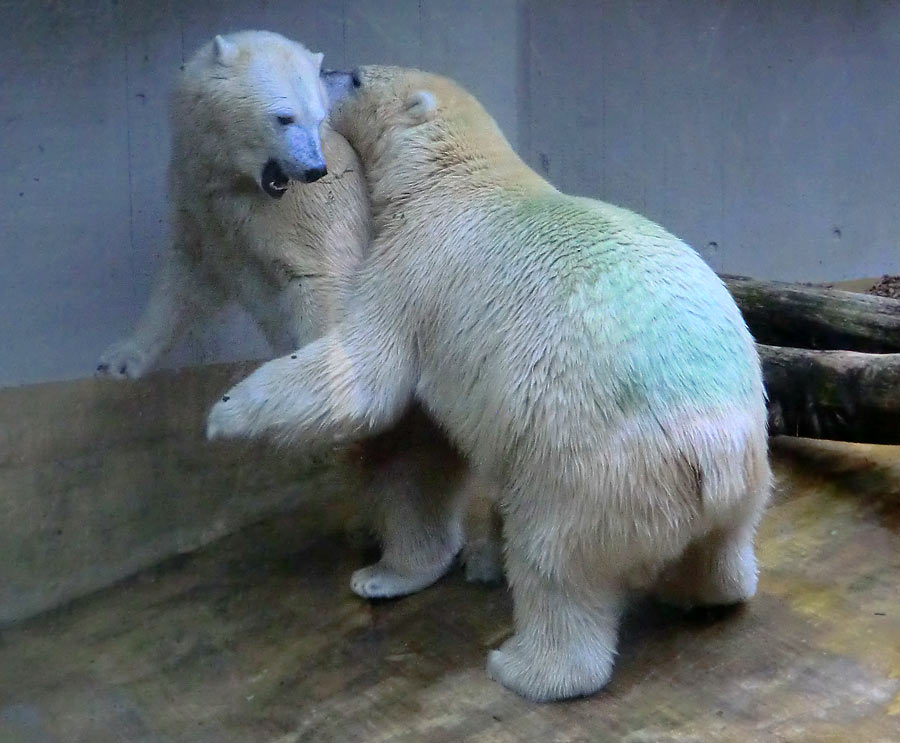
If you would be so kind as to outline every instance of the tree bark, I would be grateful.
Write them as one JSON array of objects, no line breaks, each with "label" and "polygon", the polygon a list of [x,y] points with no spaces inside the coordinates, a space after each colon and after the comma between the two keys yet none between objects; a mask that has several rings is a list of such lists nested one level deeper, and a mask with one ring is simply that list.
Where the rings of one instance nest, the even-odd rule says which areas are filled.
[{"label": "tree bark", "polygon": [[900,444],[900,354],[871,354],[846,351],[824,351],[777,347],[758,344],[769,400],[769,435],[785,435],[880,444]]},{"label": "tree bark", "polygon": [[835,349],[866,352],[900,352],[900,300],[831,289],[826,289],[782,282],[762,281],[732,276],[723,276],[751,331],[759,343],[810,349]]}]

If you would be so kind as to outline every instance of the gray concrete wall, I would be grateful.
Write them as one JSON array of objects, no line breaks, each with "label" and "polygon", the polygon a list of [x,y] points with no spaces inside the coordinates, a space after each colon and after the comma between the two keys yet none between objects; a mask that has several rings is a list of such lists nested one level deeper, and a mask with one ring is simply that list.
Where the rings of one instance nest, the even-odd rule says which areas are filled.
[{"label": "gray concrete wall", "polygon": [[[173,73],[183,58],[214,33],[248,27],[274,28],[322,50],[331,66],[381,61],[420,66],[455,76],[481,98],[528,160],[564,190],[596,196],[643,211],[698,247],[717,269],[783,279],[837,279],[899,271],[900,94],[900,2],[801,0],[538,1],[516,0],[225,0],[156,0],[0,0],[0,386],[90,375],[99,351],[129,329],[147,297],[150,282],[166,241],[164,177],[168,148],[166,98]],[[170,365],[265,356],[266,345],[240,312],[232,312],[189,337],[165,362]]]},{"label": "gray concrete wall", "polygon": [[660,0],[562,0],[528,3],[530,124],[527,158],[563,190],[605,199],[645,213],[694,245],[719,270],[787,280],[833,280],[900,272],[900,3],[871,0]]},{"label": "gray concrete wall", "polygon": [[[0,0],[0,325],[0,386],[89,376],[104,346],[127,332],[141,310],[167,239],[165,173],[169,147],[166,111],[170,82],[181,61],[214,34],[253,27],[277,30],[325,53],[329,66],[387,62],[428,68],[457,77],[482,99],[514,142],[519,138],[517,75],[520,50],[517,0],[442,2],[438,0],[230,0],[221,3],[204,0],[61,0]],[[166,360],[167,365],[260,357],[269,353],[263,340],[242,313],[233,310],[184,341]]]}]

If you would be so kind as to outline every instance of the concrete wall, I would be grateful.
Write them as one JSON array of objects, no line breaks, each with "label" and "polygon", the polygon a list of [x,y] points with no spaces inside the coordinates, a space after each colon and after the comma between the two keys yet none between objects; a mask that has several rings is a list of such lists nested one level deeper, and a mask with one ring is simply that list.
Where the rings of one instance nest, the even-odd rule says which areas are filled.
[{"label": "concrete wall", "polygon": [[871,0],[676,0],[563,0],[528,3],[530,124],[527,158],[563,190],[602,198],[642,212],[693,244],[719,270],[787,280],[834,280],[900,272],[900,3]]},{"label": "concrete wall", "polygon": [[[720,270],[784,279],[836,279],[899,271],[900,117],[900,2],[801,0],[540,1],[510,0],[233,0],[214,4],[201,0],[0,0],[0,386],[88,376],[101,349],[128,330],[143,305],[166,238],[164,176],[169,147],[165,111],[171,76],[185,56],[214,33],[248,27],[268,27],[310,43],[334,66],[383,61],[429,68],[457,77],[482,99],[526,157],[563,189],[607,199],[643,211],[692,243]],[[268,352],[260,337],[239,311],[192,335],[167,360],[167,365],[258,357]]]}]

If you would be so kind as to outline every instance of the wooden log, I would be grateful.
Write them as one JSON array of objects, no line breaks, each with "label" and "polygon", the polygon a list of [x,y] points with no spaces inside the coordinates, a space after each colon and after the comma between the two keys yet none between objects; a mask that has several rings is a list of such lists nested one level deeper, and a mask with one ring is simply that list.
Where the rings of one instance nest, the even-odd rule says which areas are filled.
[{"label": "wooden log", "polygon": [[758,344],[769,400],[769,435],[785,435],[880,444],[900,444],[900,354],[872,354],[844,351],[824,351],[778,347]]},{"label": "wooden log", "polygon": [[759,343],[810,349],[835,349],[866,352],[900,352],[900,300],[832,289],[827,289],[783,282],[763,281],[733,276],[722,276],[740,308],[751,331]]}]

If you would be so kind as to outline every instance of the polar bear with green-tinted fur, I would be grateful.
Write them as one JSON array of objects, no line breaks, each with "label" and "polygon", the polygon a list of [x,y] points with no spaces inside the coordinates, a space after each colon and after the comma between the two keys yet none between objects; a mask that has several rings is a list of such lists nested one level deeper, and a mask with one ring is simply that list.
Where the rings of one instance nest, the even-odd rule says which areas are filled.
[{"label": "polar bear with green-tinted fur", "polygon": [[660,227],[634,213],[598,201],[561,194],[518,159],[490,117],[472,96],[447,79],[412,70],[369,66],[359,72],[361,84],[332,113],[332,125],[352,143],[365,166],[376,231],[345,321],[296,355],[269,362],[231,390],[208,416],[209,437],[269,437],[283,441],[348,440],[390,425],[412,401],[419,401],[438,420],[480,473],[497,483],[504,524],[506,569],[514,597],[515,634],[487,659],[491,676],[532,700],[552,700],[595,692],[610,679],[624,599],[628,590],[650,588],[680,604],[731,604],[753,596],[758,581],[753,536],[770,489],[763,383],[755,346],[735,304],[720,280],[692,249]]}]

